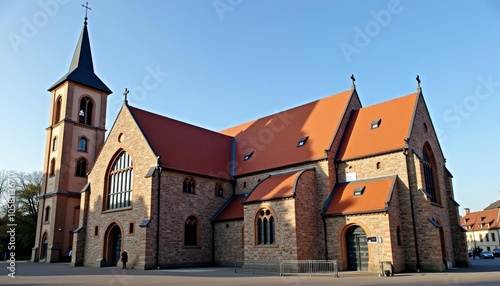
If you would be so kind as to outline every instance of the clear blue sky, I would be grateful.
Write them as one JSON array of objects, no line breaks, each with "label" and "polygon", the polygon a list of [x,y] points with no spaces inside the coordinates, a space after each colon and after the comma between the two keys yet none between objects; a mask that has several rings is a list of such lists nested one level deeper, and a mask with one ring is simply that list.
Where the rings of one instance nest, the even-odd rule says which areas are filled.
[{"label": "clear blue sky", "polygon": [[[354,74],[361,101],[366,106],[411,93],[416,89],[415,75],[420,74],[424,96],[440,138],[448,168],[454,176],[455,195],[461,210],[469,206],[473,212],[500,198],[500,1],[288,1],[229,0],[187,1],[127,1],[109,0],[89,2],[88,26],[96,74],[115,92],[109,98],[106,128],[110,129],[123,100],[122,93],[126,87],[130,90],[129,101],[131,105],[213,130],[219,130],[351,88],[349,75]],[[41,0],[24,1],[0,0],[0,82],[2,103],[0,107],[1,132],[0,149],[0,169],[28,171],[42,170],[50,96],[46,90],[67,72],[83,23],[84,14],[83,1]]]}]

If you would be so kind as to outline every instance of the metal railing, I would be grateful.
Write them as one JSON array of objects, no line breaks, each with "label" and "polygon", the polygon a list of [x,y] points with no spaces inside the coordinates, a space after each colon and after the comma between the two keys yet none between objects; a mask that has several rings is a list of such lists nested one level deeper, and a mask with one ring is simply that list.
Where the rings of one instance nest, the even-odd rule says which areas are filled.
[{"label": "metal railing", "polygon": [[310,275],[308,276],[317,275],[333,275],[334,277],[338,277],[338,267],[337,260],[283,260],[280,264],[280,276],[291,275]]},{"label": "metal railing", "polygon": [[338,278],[338,265],[337,260],[234,260],[234,269],[235,273],[272,274],[276,274],[281,276],[290,275],[331,275]]}]

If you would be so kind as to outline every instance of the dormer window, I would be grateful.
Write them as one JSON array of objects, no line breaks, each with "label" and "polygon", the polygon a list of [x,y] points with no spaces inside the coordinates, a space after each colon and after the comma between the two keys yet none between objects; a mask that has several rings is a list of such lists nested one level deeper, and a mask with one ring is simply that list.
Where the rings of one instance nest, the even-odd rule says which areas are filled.
[{"label": "dormer window", "polygon": [[298,142],[297,147],[301,147],[304,146],[307,141],[309,136],[305,136],[301,138]]},{"label": "dormer window", "polygon": [[365,186],[360,186],[362,187],[356,187],[354,190],[353,195],[356,196],[360,196],[364,193],[365,189]]},{"label": "dormer window", "polygon": [[252,155],[253,155],[254,151],[252,151],[248,153],[244,156],[243,161],[245,161],[249,160]]},{"label": "dormer window", "polygon": [[381,121],[380,117],[379,119],[376,119],[372,121],[371,125],[371,129],[375,129],[379,127],[381,122]]}]

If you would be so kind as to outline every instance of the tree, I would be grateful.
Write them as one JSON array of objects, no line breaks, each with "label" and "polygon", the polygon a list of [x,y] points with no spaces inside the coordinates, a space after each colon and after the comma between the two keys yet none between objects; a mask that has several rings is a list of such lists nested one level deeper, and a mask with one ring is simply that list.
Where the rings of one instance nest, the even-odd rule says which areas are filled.
[{"label": "tree", "polygon": [[5,251],[7,247],[7,243],[9,238],[7,232],[10,228],[7,224],[15,224],[16,252],[22,255],[29,255],[31,248],[35,243],[36,226],[38,214],[38,198],[41,193],[42,172],[36,171],[31,173],[7,171],[0,171],[0,193],[3,199],[1,209],[3,214],[0,220],[0,251]]}]

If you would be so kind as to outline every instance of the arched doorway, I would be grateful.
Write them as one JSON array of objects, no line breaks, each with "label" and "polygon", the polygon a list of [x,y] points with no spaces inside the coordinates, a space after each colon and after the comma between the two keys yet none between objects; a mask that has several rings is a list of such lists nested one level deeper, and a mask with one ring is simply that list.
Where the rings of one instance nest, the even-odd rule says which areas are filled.
[{"label": "arched doorway", "polygon": [[359,226],[351,226],[346,232],[346,242],[348,266],[348,270],[367,271],[368,269],[368,263],[369,259],[367,237],[365,231]]},{"label": "arched doorway", "polygon": [[45,233],[42,238],[41,243],[42,243],[41,248],[40,256],[40,260],[45,260],[47,259],[48,243],[48,238],[47,233]]},{"label": "arched doorway", "polygon": [[120,227],[116,224],[112,224],[108,229],[105,242],[104,256],[106,260],[106,266],[116,266],[119,260],[121,251],[122,241],[122,233]]}]

